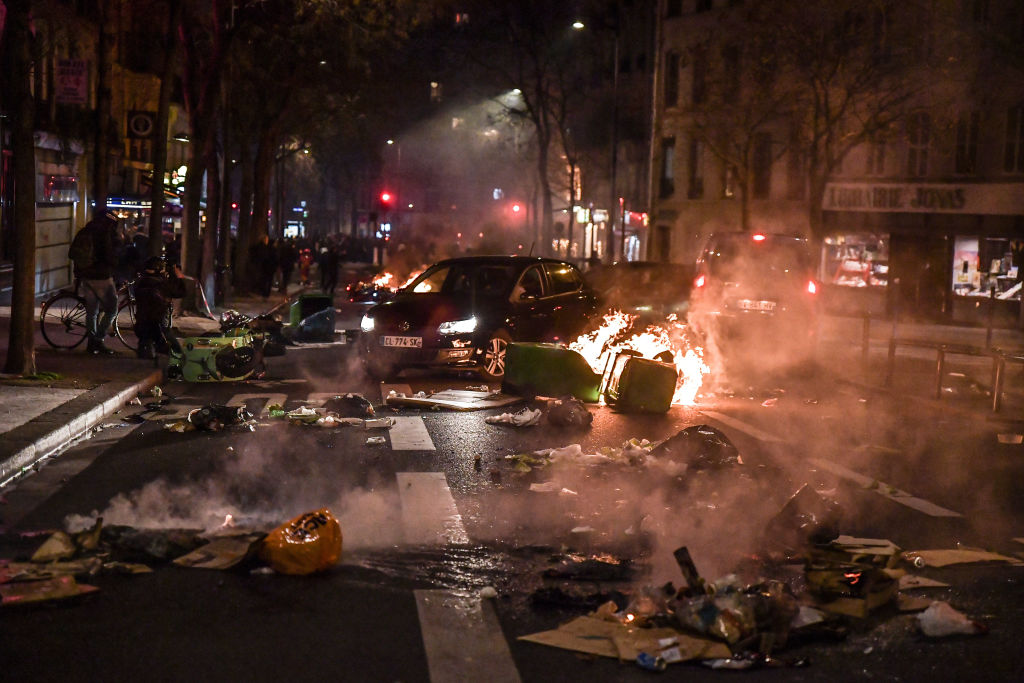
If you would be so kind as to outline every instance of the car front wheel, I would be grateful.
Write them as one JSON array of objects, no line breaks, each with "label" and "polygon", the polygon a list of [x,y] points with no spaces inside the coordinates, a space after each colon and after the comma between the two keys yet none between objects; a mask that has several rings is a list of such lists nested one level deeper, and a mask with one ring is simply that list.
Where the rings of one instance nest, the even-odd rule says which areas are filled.
[{"label": "car front wheel", "polygon": [[499,380],[504,377],[508,343],[512,340],[508,333],[503,329],[497,331],[491,335],[484,349],[480,373],[487,381]]}]

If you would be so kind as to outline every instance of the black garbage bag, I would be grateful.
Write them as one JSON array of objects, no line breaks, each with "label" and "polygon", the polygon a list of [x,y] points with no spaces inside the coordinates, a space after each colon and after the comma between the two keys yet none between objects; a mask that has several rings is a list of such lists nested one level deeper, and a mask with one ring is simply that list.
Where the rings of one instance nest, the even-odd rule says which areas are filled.
[{"label": "black garbage bag", "polygon": [[373,417],[375,414],[373,406],[366,398],[361,395],[353,393],[347,393],[347,394],[335,396],[325,401],[322,407],[327,413],[333,413],[340,417],[361,418]]},{"label": "black garbage bag", "polygon": [[668,458],[686,463],[688,470],[716,470],[739,466],[743,464],[738,450],[724,433],[706,424],[701,424],[684,429],[655,447],[651,452],[651,457]]},{"label": "black garbage bag", "polygon": [[200,536],[204,531],[200,529],[142,529],[121,525],[109,525],[102,528],[100,540],[111,548],[113,556],[122,561],[150,562],[155,561],[169,561],[193,551],[206,542]]},{"label": "black garbage bag", "polygon": [[548,423],[554,426],[569,428],[586,428],[592,426],[593,416],[582,402],[575,398],[565,398],[552,403],[549,407],[546,415]]},{"label": "black garbage bag", "polygon": [[218,431],[227,426],[233,426],[243,424],[252,420],[254,416],[243,406],[230,406],[215,404],[211,404],[189,413],[188,421],[197,429],[207,431]]},{"label": "black garbage bag", "polygon": [[822,544],[830,542],[840,535],[840,525],[842,517],[842,509],[837,502],[818,493],[808,484],[804,484],[768,523],[765,529],[766,542],[791,550],[801,550],[809,544]]},{"label": "black garbage bag", "polygon": [[217,371],[220,375],[226,378],[241,378],[254,371],[261,362],[261,358],[254,347],[247,346],[237,348],[227,347],[217,352],[214,358]]}]

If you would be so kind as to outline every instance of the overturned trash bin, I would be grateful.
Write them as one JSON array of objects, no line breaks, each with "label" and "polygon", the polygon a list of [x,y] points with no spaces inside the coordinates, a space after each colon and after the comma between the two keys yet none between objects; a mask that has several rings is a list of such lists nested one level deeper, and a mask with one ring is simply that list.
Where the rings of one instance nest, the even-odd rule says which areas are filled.
[{"label": "overturned trash bin", "polygon": [[634,351],[622,350],[611,363],[611,367],[607,369],[602,382],[601,394],[608,405],[621,412],[637,412],[660,413],[667,412],[671,406],[679,373],[673,363],[643,358]]},{"label": "overturned trash bin", "polygon": [[601,376],[595,373],[582,355],[559,344],[514,342],[507,345],[506,370],[502,386],[502,393],[522,395],[531,398],[539,395],[552,397],[571,396],[586,402],[598,402],[600,395]]},{"label": "overturned trash bin", "polygon": [[304,342],[332,342],[334,339],[336,315],[332,296],[324,294],[302,294],[292,305],[290,309],[290,335],[293,340]]}]

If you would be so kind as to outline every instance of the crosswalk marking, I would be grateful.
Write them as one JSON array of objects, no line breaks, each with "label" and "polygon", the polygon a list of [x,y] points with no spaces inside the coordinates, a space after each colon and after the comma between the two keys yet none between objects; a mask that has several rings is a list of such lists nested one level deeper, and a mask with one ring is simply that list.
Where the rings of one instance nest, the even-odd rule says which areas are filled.
[{"label": "crosswalk marking", "polygon": [[521,680],[502,632],[491,602],[466,593],[446,590],[414,590],[431,683],[461,683],[465,681],[487,681],[491,683],[517,683]]},{"label": "crosswalk marking", "polygon": [[[872,490],[890,500],[933,517],[962,517],[960,513],[945,508],[933,503],[849,469],[837,463],[821,459],[810,459],[809,463],[821,469],[826,470],[863,488]],[[725,425],[743,432],[763,442],[781,444],[786,444],[785,440],[738,419],[713,411],[700,411],[705,415]]]},{"label": "crosswalk marking", "polygon": [[469,538],[464,526],[459,512],[446,481],[444,472],[398,472],[396,476],[401,504],[403,530],[405,541],[410,544],[442,545],[447,544],[469,544]]},{"label": "crosswalk marking", "polygon": [[417,416],[394,417],[395,424],[389,431],[392,450],[409,450],[434,451],[435,447],[422,418]]}]

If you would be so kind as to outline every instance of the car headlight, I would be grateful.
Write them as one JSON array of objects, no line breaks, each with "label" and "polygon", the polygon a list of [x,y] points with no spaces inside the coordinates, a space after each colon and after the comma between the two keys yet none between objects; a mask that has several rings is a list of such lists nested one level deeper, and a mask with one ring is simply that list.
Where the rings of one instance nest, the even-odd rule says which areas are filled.
[{"label": "car headlight", "polygon": [[364,314],[361,320],[360,325],[360,330],[364,333],[368,333],[373,331],[374,327],[374,319],[368,314]]},{"label": "car headlight", "polygon": [[478,322],[475,316],[467,319],[448,321],[441,323],[438,328],[438,332],[445,335],[452,334],[468,334],[474,332],[477,328]]}]

